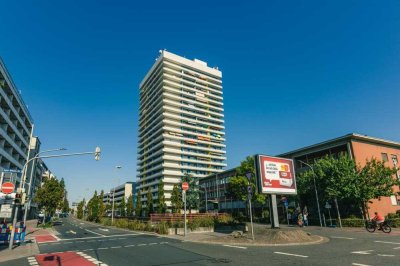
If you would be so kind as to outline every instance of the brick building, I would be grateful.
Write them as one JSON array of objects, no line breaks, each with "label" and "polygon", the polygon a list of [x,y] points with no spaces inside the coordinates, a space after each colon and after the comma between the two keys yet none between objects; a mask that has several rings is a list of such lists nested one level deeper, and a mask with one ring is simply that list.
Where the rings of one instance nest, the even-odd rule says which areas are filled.
[{"label": "brick building", "polygon": [[[339,156],[342,153],[348,154],[357,164],[364,165],[367,159],[369,160],[373,158],[384,161],[388,167],[395,167],[399,170],[394,178],[400,178],[399,158],[400,156],[400,143],[360,134],[353,133],[347,135],[323,142],[309,146],[279,155],[277,156],[281,157],[292,158],[295,162],[296,172],[300,172],[305,170],[308,167],[300,162],[301,161],[311,164],[315,161],[327,155]],[[390,197],[381,197],[381,199],[373,199],[371,203],[368,204],[370,217],[376,211],[383,215],[400,211],[400,196],[393,195]],[[394,194],[400,191],[399,187],[394,187]]]}]

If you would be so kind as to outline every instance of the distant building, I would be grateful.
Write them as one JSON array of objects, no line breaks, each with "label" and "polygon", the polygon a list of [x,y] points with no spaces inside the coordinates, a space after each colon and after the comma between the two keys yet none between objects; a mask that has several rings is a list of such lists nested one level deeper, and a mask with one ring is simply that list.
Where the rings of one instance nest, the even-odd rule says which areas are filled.
[{"label": "distant building", "polygon": [[222,87],[222,73],[216,68],[209,67],[206,62],[197,59],[191,60],[163,50],[156,61],[144,78],[140,85],[139,141],[138,146],[138,179],[140,184],[141,198],[144,208],[147,203],[147,192],[150,188],[155,202],[158,197],[158,182],[163,179],[165,196],[167,207],[171,206],[171,194],[174,185],[180,182],[182,177],[186,174],[201,178],[221,171],[226,166],[224,114]]},{"label": "distant building", "polygon": [[[21,171],[27,159],[30,142],[30,136],[32,131],[33,123],[30,113],[5,66],[0,58],[0,172],[3,173],[9,170],[17,170]],[[20,176],[14,175],[17,179],[16,184],[18,187],[20,180]]]},{"label": "distant building", "polygon": [[104,193],[103,199],[103,203],[108,204],[112,204],[113,200],[113,194],[115,190],[114,199],[114,205],[116,205],[120,204],[124,199],[125,203],[131,195],[132,197],[133,186],[133,182],[127,182],[125,183],[120,185],[116,187],[111,189],[110,192]]},{"label": "distant building", "polygon": [[[300,162],[301,161],[312,164],[317,160],[327,155],[331,155],[337,157],[341,154],[348,154],[357,164],[364,165],[367,159],[371,161],[372,157],[385,162],[388,167],[395,167],[399,169],[400,143],[360,134],[353,133],[347,135],[323,142],[278,155],[280,157],[292,158],[295,163],[296,172],[299,173],[308,169],[307,166]],[[372,216],[376,210],[382,215],[386,215],[400,210],[400,197],[394,194],[397,192],[399,192],[399,188],[393,188],[395,189],[394,193],[391,197],[382,197],[379,199],[372,199],[372,203],[368,203],[369,211],[369,215]],[[397,178],[400,178],[400,171],[398,171]]]},{"label": "distant building", "polygon": [[228,187],[230,179],[231,178],[236,176],[236,168],[233,168],[220,173],[210,175],[206,177],[200,179],[199,184],[200,189],[202,192],[200,195],[201,204],[200,208],[200,212],[225,212],[232,213],[242,211],[246,208],[246,204],[242,200],[237,200],[228,193]]}]

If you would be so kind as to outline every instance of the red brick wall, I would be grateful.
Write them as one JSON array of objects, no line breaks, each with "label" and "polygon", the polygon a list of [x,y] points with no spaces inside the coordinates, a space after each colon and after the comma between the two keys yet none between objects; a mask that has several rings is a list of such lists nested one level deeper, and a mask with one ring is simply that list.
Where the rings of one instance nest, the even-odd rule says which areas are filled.
[{"label": "red brick wall", "polygon": [[[400,149],[392,148],[376,144],[365,143],[352,140],[351,144],[352,146],[353,155],[356,162],[362,166],[364,165],[367,159],[375,158],[382,161],[382,157],[381,153],[386,153],[388,156],[388,162],[385,163],[389,167],[394,167],[393,163],[391,159],[391,155],[393,154],[397,155],[398,160],[400,160]],[[375,211],[379,212],[380,214],[385,216],[389,213],[394,213],[398,210],[400,210],[400,206],[393,206],[389,197],[382,197],[379,201],[379,199],[370,200],[373,202],[368,205],[369,209],[369,213],[372,218]],[[399,187],[395,187],[394,192],[400,191]]]}]

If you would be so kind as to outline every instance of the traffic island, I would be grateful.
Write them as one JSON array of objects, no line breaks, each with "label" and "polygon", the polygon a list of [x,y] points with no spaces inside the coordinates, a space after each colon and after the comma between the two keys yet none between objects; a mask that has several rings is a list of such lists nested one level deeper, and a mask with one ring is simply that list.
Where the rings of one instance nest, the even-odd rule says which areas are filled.
[{"label": "traffic island", "polygon": [[222,244],[258,246],[276,246],[299,245],[320,244],[329,241],[327,238],[309,233],[302,230],[293,228],[273,229],[265,227],[254,227],[254,241],[252,238],[251,232],[234,231],[230,233],[217,233],[219,232],[200,234],[188,234],[185,238],[186,241],[212,244]]}]

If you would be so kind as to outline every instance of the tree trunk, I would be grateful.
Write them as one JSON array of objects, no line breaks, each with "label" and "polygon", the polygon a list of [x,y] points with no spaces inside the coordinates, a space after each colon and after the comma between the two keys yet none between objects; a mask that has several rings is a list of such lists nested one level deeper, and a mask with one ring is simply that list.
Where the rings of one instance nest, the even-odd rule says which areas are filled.
[{"label": "tree trunk", "polygon": [[339,223],[340,227],[341,229],[342,227],[342,226],[340,214],[339,208],[337,200],[337,198],[335,198],[334,201],[336,206],[338,218]]}]

